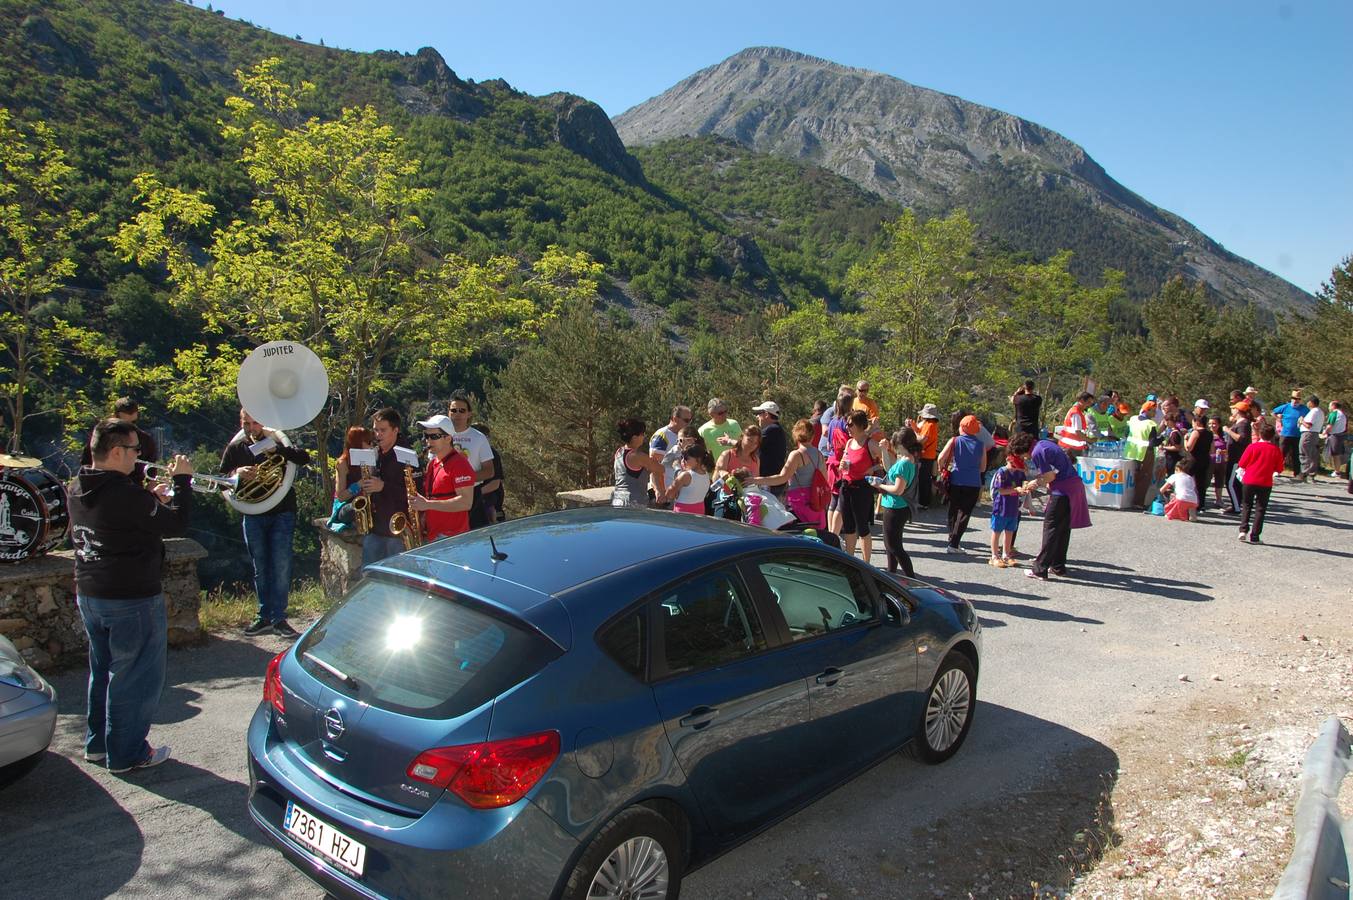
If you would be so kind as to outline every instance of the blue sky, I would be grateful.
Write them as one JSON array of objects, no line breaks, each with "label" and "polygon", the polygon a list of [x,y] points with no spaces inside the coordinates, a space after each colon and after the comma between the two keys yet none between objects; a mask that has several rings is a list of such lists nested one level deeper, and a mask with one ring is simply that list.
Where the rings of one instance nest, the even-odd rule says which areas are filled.
[{"label": "blue sky", "polygon": [[226,14],[289,36],[355,50],[436,48],[461,78],[500,78],[533,95],[565,90],[595,100],[612,116],[665,90],[686,76],[752,45],[780,46],[886,74],[1015,114],[1054,129],[1084,147],[1116,180],[1150,201],[1185,217],[1225,247],[1313,292],[1353,247],[1353,1],[1339,0],[1066,2],[783,2],[752,4],[690,0],[684,3],[554,2],[449,3],[413,0],[219,0]]}]

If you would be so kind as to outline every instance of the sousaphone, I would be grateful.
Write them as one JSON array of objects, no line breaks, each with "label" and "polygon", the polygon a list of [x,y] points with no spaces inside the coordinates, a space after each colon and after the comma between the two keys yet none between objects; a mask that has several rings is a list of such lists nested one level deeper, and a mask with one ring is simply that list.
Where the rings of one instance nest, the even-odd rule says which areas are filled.
[{"label": "sousaphone", "polygon": [[[274,341],[256,348],[241,364],[237,379],[237,394],[242,408],[255,420],[264,425],[265,434],[285,446],[292,446],[283,429],[308,425],[322,409],[328,398],[328,378],[323,363],[315,353],[297,342]],[[294,482],[297,466],[274,453],[261,458],[252,478],[232,490],[223,490],[222,494],[233,507],[247,515],[267,513],[284,498]],[[241,428],[232,440],[240,439],[244,433]]]}]

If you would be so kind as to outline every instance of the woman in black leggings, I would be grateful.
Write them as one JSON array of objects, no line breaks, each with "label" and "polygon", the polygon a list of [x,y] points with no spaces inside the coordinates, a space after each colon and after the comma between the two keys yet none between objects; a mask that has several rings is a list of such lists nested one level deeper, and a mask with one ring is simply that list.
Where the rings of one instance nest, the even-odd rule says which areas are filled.
[{"label": "woman in black leggings", "polygon": [[912,562],[903,545],[903,528],[911,518],[911,510],[907,495],[915,496],[912,486],[916,480],[918,468],[916,458],[920,452],[920,443],[914,431],[905,427],[891,435],[891,447],[898,457],[883,479],[873,486],[882,494],[882,529],[888,572],[896,572],[900,566],[905,576],[916,577]]}]

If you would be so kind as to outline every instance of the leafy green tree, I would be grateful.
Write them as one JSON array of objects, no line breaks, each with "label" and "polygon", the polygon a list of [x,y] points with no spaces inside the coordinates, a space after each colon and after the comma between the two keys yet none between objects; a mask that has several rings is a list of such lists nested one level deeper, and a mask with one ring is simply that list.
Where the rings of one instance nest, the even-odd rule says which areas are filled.
[{"label": "leafy green tree", "polygon": [[681,400],[668,400],[677,368],[666,340],[654,330],[615,327],[594,314],[590,307],[572,306],[511,360],[487,390],[487,402],[496,413],[491,419],[494,443],[503,455],[509,501],[519,510],[534,512],[557,507],[555,492],[611,484],[613,455],[619,444],[615,423],[628,416],[640,416],[652,430],[666,423],[670,407]]},{"label": "leafy green tree", "polygon": [[1291,316],[1280,325],[1282,358],[1292,369],[1291,382],[1300,384],[1331,398],[1348,400],[1353,397],[1353,256],[1349,256],[1333,269],[1331,277],[1317,293],[1316,305],[1309,315]]},{"label": "leafy green tree", "polygon": [[[986,328],[991,334],[991,352],[988,362],[988,382],[1008,393],[1029,377],[1041,384],[1043,394],[1051,398],[1071,393],[1105,351],[1110,332],[1109,310],[1114,302],[1124,296],[1122,272],[1106,270],[1101,287],[1087,287],[1080,284],[1070,270],[1071,251],[1062,251],[1045,262],[1012,266],[1007,273],[1009,289],[1006,303],[991,311]],[[1060,390],[1054,390],[1054,382],[1060,382]]]},{"label": "leafy green tree", "polygon": [[1165,283],[1159,293],[1143,305],[1142,314],[1146,335],[1121,335],[1114,340],[1110,350],[1094,369],[1100,383],[1127,393],[1175,393],[1187,402],[1197,397],[1225,400],[1231,391],[1253,383],[1270,397],[1286,394],[1280,386],[1286,378],[1277,366],[1270,344],[1259,328],[1252,310],[1217,310],[1209,300],[1205,286],[1176,277]]},{"label": "leafy green tree", "polygon": [[62,368],[76,369],[85,359],[108,359],[113,352],[100,333],[74,323],[80,319],[80,308],[72,302],[62,303],[56,296],[77,271],[73,242],[93,219],[68,202],[66,195],[75,173],[45,122],[25,126],[15,121],[8,110],[0,106],[0,342],[0,393],[9,431],[9,448],[20,450],[25,420],[50,410],[31,410],[27,401],[35,391],[54,404],[65,420],[73,420],[86,405],[79,385],[55,383]]},{"label": "leafy green tree", "polygon": [[417,369],[468,358],[479,348],[529,336],[567,300],[593,297],[601,268],[581,254],[547,250],[524,278],[517,259],[497,255],[480,264],[454,253],[438,254],[415,210],[430,192],[413,184],[418,166],[393,128],[380,122],[374,107],[344,109],[336,119],[303,118],[302,108],[316,88],[310,83],[291,84],[279,78],[280,59],[269,59],[238,75],[243,95],[228,98],[224,136],[235,147],[256,193],[245,215],[213,229],[202,261],[191,237],[209,224],[216,212],[203,196],[162,184],[154,174],[141,174],[135,181],[142,210],[120,228],[114,243],[124,257],[146,266],[163,263],[175,290],[171,300],[200,314],[207,330],[231,341],[214,346],[194,345],[175,354],[175,369],[119,367],[113,377],[124,382],[137,378],[171,384],[170,406],[182,409],[231,391],[243,344],[279,340],[303,342],[319,355],[328,370],[333,403],[316,418],[321,469],[328,479],[327,450],[332,436],[368,415],[375,397],[393,387],[388,365],[405,350],[419,349]]},{"label": "leafy green tree", "polygon": [[973,387],[980,382],[991,308],[1003,294],[1000,276],[991,258],[980,251],[972,223],[962,211],[921,222],[911,210],[883,227],[888,235],[881,251],[868,260],[852,267],[847,277],[848,288],[859,296],[861,335],[880,350],[876,392],[881,402],[895,409],[914,410],[929,400],[946,405],[969,400]]},{"label": "leafy green tree", "polygon": [[787,344],[793,354],[787,369],[796,369],[812,397],[829,401],[835,397],[838,383],[859,377],[857,373],[864,371],[865,345],[860,317],[854,314],[831,314],[823,301],[811,301],[770,321],[772,346]]}]

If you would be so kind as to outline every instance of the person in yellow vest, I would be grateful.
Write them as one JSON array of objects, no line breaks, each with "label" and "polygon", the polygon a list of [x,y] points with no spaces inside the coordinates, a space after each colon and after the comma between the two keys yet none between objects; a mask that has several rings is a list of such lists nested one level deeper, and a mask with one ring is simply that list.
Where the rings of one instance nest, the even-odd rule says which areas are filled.
[{"label": "person in yellow vest", "polygon": [[1095,441],[1094,427],[1086,411],[1090,408],[1094,400],[1094,394],[1086,392],[1080,395],[1067,412],[1062,425],[1055,429],[1056,442],[1069,454],[1073,456],[1083,454],[1089,443]]},{"label": "person in yellow vest", "polygon": [[1096,407],[1096,420],[1099,434],[1117,441],[1124,441],[1128,434],[1128,419],[1129,407],[1125,404],[1118,401],[1116,392],[1112,392],[1102,397]]},{"label": "person in yellow vest", "polygon": [[1154,448],[1158,440],[1158,429],[1154,418],[1157,404],[1153,401],[1148,401],[1142,405],[1138,415],[1127,421],[1128,436],[1124,449],[1124,458],[1137,460],[1139,464],[1135,476],[1133,500],[1133,506],[1145,507],[1147,494],[1154,482],[1155,458]]}]

